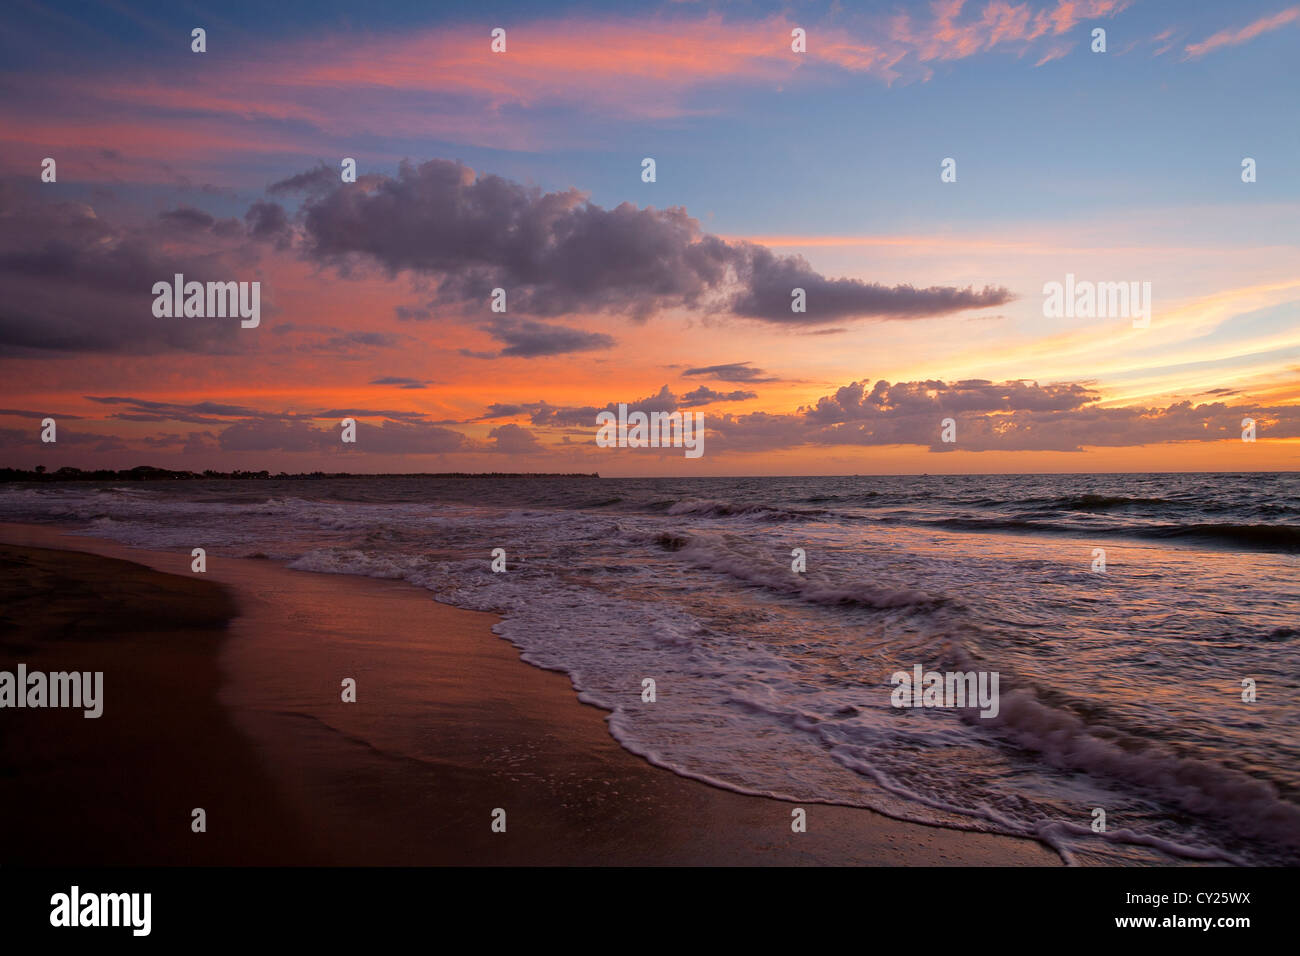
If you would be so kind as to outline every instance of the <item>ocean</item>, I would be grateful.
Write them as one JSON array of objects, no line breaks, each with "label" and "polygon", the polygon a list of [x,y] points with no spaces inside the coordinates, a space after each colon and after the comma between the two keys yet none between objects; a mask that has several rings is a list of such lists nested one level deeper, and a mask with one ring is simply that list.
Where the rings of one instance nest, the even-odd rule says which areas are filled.
[{"label": "ocean", "polygon": [[[302,571],[408,580],[442,602],[504,615],[497,629],[532,664],[568,674],[581,699],[609,710],[608,729],[621,746],[668,770],[735,791],[870,808],[907,820],[1036,838],[1074,864],[1300,864],[1300,475],[1274,473],[642,479],[500,476],[21,484],[0,485],[0,519],[57,525],[143,548],[278,560]],[[892,674],[917,667],[934,672],[998,672],[1001,702],[993,719],[972,709],[892,707]],[[505,550],[506,572],[491,570],[496,548]],[[642,700],[646,679],[654,680],[655,701]],[[800,548],[807,570],[793,571]],[[1092,829],[1100,808],[1106,831]]]}]

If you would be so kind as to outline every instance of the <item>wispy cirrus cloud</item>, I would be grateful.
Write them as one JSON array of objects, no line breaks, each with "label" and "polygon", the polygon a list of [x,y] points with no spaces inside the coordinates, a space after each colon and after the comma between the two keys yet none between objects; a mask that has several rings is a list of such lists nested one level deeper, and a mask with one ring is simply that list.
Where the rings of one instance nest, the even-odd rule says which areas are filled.
[{"label": "wispy cirrus cloud", "polygon": [[1189,44],[1185,46],[1183,59],[1194,59],[1224,47],[1239,45],[1250,41],[1263,34],[1277,30],[1300,21],[1300,6],[1294,6],[1256,20],[1244,27],[1224,29],[1199,42]]},{"label": "wispy cirrus cloud", "polygon": [[[682,11],[631,16],[591,16],[517,22],[509,28],[507,53],[492,54],[486,29],[459,24],[363,35],[329,28],[301,38],[244,39],[238,58],[209,62],[195,71],[186,51],[136,64],[12,77],[10,94],[0,109],[0,143],[22,150],[60,148],[82,175],[131,179],[178,175],[147,160],[184,160],[190,168],[241,155],[273,160],[286,154],[331,154],[340,139],[423,139],[529,151],[554,140],[553,110],[598,115],[608,120],[656,120],[713,114],[718,107],[701,93],[722,87],[771,89],[791,83],[828,84],[844,74],[865,74],[887,83],[929,79],[935,65],[983,55],[1033,56],[1039,65],[1063,53],[1062,38],[1082,20],[1112,17],[1129,6],[1130,0],[1058,0],[1038,6],[994,0],[979,4],[942,0],[919,12],[864,12],[848,7],[797,20],[787,15],[751,17]],[[807,54],[792,54],[789,33],[797,25],[810,31]]]},{"label": "wispy cirrus cloud", "polygon": [[1066,0],[1036,8],[1027,3],[1014,4],[1001,0],[969,5],[963,0],[935,0],[925,16],[901,12],[891,18],[886,39],[856,46],[849,40],[834,47],[830,58],[845,68],[877,72],[891,80],[903,75],[895,67],[910,58],[921,64],[965,59],[979,54],[1004,51],[1018,56],[1035,49],[1039,50],[1038,66],[1062,55],[1069,49],[1057,40],[1083,20],[1112,17],[1127,8],[1132,0]]}]

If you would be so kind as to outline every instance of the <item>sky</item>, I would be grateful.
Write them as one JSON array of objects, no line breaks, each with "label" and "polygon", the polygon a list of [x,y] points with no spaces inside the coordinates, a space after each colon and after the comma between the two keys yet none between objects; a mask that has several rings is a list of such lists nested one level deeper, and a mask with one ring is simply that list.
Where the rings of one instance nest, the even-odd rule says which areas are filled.
[{"label": "sky", "polygon": [[[1270,0],[1215,3],[1132,0],[939,0],[923,3],[153,3],[11,1],[0,14],[0,466],[371,472],[532,471],[643,475],[858,474],[1297,470],[1300,451],[1300,5]],[[704,453],[597,445],[597,414],[619,407],[703,415]],[[259,283],[257,327],[232,316],[157,315],[154,285],[183,281]],[[1113,282],[1149,292],[1149,314],[1096,314],[1047,306],[1052,282],[1075,289]],[[57,442],[42,442],[45,419],[55,419]],[[355,442],[343,442],[343,418],[356,421]]]}]

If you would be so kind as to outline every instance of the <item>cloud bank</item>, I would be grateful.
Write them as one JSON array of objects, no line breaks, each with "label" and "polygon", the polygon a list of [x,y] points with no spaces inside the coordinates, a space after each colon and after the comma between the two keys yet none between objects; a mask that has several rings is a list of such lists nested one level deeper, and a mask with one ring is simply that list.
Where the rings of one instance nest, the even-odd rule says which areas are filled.
[{"label": "cloud bank", "polygon": [[[437,282],[437,302],[460,306],[479,302],[485,310],[493,289],[505,289],[509,312],[545,318],[577,313],[617,313],[642,321],[659,311],[676,309],[790,325],[814,326],[854,319],[917,319],[1006,304],[1014,297],[1003,287],[974,288],[893,286],[821,275],[802,257],[776,254],[761,245],[711,236],[681,207],[658,209],[624,203],[607,210],[576,189],[546,193],[494,175],[480,175],[459,162],[437,159],[418,165],[403,162],[396,176],[369,176],[347,185],[323,166],[272,185],[272,194],[301,192],[306,255],[347,275],[359,264],[377,265],[394,276],[405,271]],[[792,311],[792,289],[805,289],[807,311]],[[504,354],[529,354],[536,345],[512,341]],[[540,330],[506,330],[532,338]],[[428,313],[410,309],[403,317],[420,318]],[[582,347],[601,347],[599,343],[579,340]]]}]

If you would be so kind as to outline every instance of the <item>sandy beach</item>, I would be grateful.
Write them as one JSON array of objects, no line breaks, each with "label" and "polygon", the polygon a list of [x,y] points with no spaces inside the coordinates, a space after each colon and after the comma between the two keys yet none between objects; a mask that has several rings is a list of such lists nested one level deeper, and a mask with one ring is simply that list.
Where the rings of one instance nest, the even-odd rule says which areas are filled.
[{"label": "sandy beach", "polygon": [[[523,663],[516,648],[490,631],[497,617],[436,603],[427,592],[401,582],[293,571],[270,561],[209,556],[206,574],[191,573],[189,554],[145,551],[36,526],[0,525],[4,602],[4,666],[105,671],[104,716],[94,721],[70,711],[13,711],[5,714],[3,802],[22,824],[6,842],[6,863],[616,865],[1059,865],[1058,856],[1034,841],[915,825],[862,809],[808,804],[806,833],[791,832],[792,803],[726,791],[661,769],[619,747],[606,730],[603,710],[580,703],[567,677]],[[207,809],[207,833],[190,832],[193,807]],[[341,700],[343,679],[356,680],[356,703]],[[506,811],[506,833],[490,829],[496,808]]]}]

